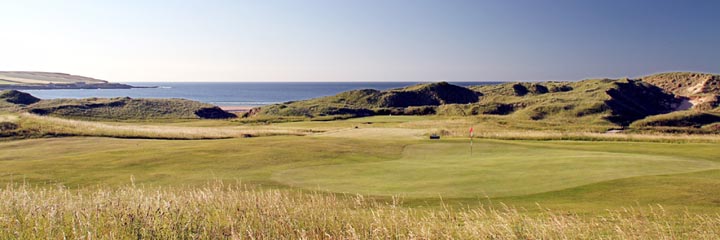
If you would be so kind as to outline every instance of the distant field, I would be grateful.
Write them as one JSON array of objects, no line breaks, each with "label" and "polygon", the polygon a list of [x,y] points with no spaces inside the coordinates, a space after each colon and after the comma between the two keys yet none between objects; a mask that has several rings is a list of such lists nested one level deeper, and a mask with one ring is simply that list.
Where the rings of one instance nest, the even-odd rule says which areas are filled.
[{"label": "distant field", "polygon": [[9,81],[1,79],[0,80],[0,85],[13,85],[18,84],[17,82]]},{"label": "distant field", "polygon": [[53,83],[57,84],[66,83],[71,83],[82,82],[90,84],[99,83],[106,83],[106,81],[96,79],[87,77],[73,75],[60,73],[44,72],[34,72],[12,71],[0,71],[0,84],[49,84]]}]

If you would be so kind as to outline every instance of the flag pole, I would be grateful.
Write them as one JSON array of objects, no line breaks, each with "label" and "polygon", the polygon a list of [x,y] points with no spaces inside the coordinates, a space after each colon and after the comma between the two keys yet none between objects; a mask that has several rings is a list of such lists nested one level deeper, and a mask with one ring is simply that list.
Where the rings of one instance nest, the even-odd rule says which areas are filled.
[{"label": "flag pole", "polygon": [[470,128],[470,135],[469,133],[470,139],[470,156],[474,155],[473,154],[473,137],[474,133],[472,125]]}]

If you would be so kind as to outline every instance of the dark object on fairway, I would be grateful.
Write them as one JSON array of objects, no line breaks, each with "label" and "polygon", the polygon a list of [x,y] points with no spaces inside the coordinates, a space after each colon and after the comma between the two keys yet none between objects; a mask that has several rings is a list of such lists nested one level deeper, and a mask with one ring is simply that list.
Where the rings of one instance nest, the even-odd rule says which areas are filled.
[{"label": "dark object on fairway", "polygon": [[360,128],[358,126],[354,126],[355,130],[356,129]]},{"label": "dark object on fairway", "polygon": [[250,138],[255,137],[253,135],[249,134],[242,134],[242,138]]},{"label": "dark object on fairway", "polygon": [[439,140],[440,138],[440,136],[436,134],[431,134],[429,138],[433,140]]}]

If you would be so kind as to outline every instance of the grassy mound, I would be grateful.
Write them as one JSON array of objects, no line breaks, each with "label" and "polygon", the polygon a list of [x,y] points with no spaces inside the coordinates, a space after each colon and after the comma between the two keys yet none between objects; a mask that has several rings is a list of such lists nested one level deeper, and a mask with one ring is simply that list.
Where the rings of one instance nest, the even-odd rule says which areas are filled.
[{"label": "grassy mound", "polygon": [[14,90],[6,90],[1,92],[0,93],[0,101],[3,101],[14,104],[27,105],[33,104],[40,101],[40,99],[33,96],[27,93],[22,92]]},{"label": "grassy mound", "polygon": [[720,109],[720,75],[701,73],[678,72],[672,73],[665,73],[653,75],[641,78],[641,80],[657,86],[676,95],[687,98],[692,104],[692,109],[706,111],[716,109]]},{"label": "grassy mound", "polygon": [[36,114],[81,119],[124,120],[180,119],[199,119],[230,118],[235,116],[212,105],[184,99],[135,99],[125,97],[121,98],[110,98],[66,99],[44,100],[29,106],[29,111]]},{"label": "grassy mound", "polygon": [[638,81],[626,79],[617,80],[607,79],[598,79],[574,82],[509,83],[497,85],[472,87],[472,89],[483,94],[481,101],[476,104],[469,104],[465,106],[464,115],[489,114],[510,115],[514,118],[521,119],[556,121],[563,121],[574,119],[588,123],[598,122],[609,122],[620,125],[626,125],[633,121],[651,115],[666,113],[672,111],[674,106],[680,101],[672,95],[665,93],[661,89],[649,84]]},{"label": "grassy mound", "polygon": [[720,122],[720,114],[707,112],[687,111],[680,111],[667,114],[651,116],[647,118],[635,122],[631,125],[633,126],[641,127],[654,126],[687,127],[698,126]]},{"label": "grassy mound", "polygon": [[702,73],[682,72],[674,72],[670,73],[664,73],[647,76],[640,79],[643,81],[649,83],[664,89],[667,91],[680,96],[684,96],[688,97],[698,95],[709,94],[716,95],[720,95],[720,75]]},{"label": "grassy mound", "polygon": [[256,113],[259,115],[315,117],[333,115],[348,115],[353,117],[368,116],[376,114],[433,114],[435,109],[431,107],[423,108],[411,108],[422,106],[436,106],[446,104],[461,104],[478,102],[478,94],[469,89],[444,82],[419,85],[385,91],[367,89],[344,92],[333,96],[294,102],[290,102],[263,107]]}]

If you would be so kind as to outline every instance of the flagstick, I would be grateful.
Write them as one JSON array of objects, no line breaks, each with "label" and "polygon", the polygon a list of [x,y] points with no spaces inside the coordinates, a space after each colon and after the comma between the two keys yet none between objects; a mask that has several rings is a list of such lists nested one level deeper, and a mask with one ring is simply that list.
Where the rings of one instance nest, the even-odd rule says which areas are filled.
[{"label": "flagstick", "polygon": [[470,131],[470,155],[472,158],[473,152],[473,140],[474,130],[471,126]]},{"label": "flagstick", "polygon": [[470,156],[474,155],[473,154],[473,139],[471,135],[470,140]]}]

